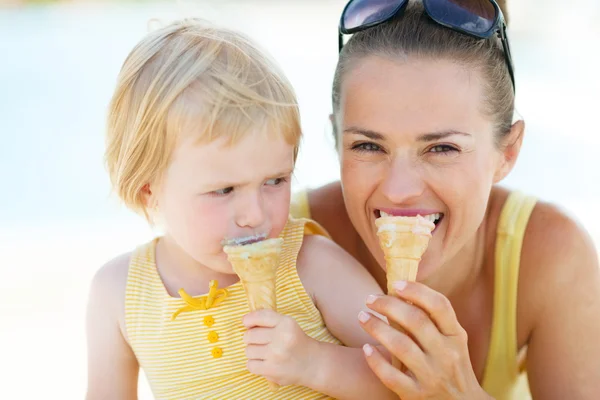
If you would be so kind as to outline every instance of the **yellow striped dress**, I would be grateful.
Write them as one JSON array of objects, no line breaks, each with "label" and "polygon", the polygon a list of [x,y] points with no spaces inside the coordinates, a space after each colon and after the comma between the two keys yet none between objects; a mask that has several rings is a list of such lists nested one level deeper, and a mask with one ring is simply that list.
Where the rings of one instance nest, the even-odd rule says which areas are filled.
[{"label": "yellow striped dress", "polygon": [[[243,288],[239,282],[227,288],[227,296],[209,308],[182,312],[173,321],[172,317],[178,310],[190,305],[183,298],[169,296],[157,271],[155,259],[155,248],[157,239],[136,249],[131,259],[126,288],[125,313],[127,337],[141,367],[145,372],[156,399],[304,399],[328,399],[329,397],[304,387],[286,386],[275,392],[271,392],[264,378],[249,373],[246,366],[245,346],[242,339],[246,329],[242,324],[242,317],[249,312]],[[296,260],[305,234],[325,234],[316,223],[305,219],[290,219],[280,237],[284,239],[280,265],[278,270],[276,292],[279,312],[293,317],[304,331],[311,337],[324,342],[342,344],[327,330],[321,315],[304,289],[296,270]],[[191,302],[202,300],[202,296],[196,296]]]}]

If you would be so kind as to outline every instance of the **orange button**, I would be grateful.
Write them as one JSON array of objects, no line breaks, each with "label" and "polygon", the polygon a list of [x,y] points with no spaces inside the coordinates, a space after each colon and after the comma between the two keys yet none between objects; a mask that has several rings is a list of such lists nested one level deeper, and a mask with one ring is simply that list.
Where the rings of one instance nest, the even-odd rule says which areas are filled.
[{"label": "orange button", "polygon": [[223,352],[224,351],[221,348],[217,347],[214,348],[213,348],[211,353],[212,353],[213,358],[220,358],[222,356]]},{"label": "orange button", "polygon": [[215,343],[218,341],[219,337],[218,333],[214,331],[210,331],[208,334],[208,341],[211,343]]},{"label": "orange button", "polygon": [[203,321],[205,326],[210,327],[214,325],[214,318],[211,316],[205,316]]}]

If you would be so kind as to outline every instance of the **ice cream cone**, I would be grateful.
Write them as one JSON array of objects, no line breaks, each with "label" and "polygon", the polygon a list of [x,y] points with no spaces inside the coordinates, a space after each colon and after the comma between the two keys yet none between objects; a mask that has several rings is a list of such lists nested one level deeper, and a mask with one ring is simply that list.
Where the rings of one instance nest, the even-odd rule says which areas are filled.
[{"label": "ice cream cone", "polygon": [[[283,239],[278,238],[274,239],[269,239],[245,245],[224,246],[224,250],[235,272],[239,277],[245,292],[250,310],[255,311],[261,309],[266,309],[277,310],[276,295],[276,276]],[[272,391],[278,390],[279,386],[275,383],[269,381],[269,386]]]},{"label": "ice cream cone", "polygon": [[[428,245],[431,237],[431,233],[435,226],[432,222],[420,216],[412,217],[386,216],[377,219],[375,223],[378,228],[377,234],[385,257],[387,276],[387,287],[389,295],[396,296],[396,292],[393,288],[393,283],[399,281],[415,281],[416,279],[420,260]],[[402,365],[394,356],[391,363],[397,368],[402,369]],[[390,320],[390,325],[402,332],[402,327]]]}]

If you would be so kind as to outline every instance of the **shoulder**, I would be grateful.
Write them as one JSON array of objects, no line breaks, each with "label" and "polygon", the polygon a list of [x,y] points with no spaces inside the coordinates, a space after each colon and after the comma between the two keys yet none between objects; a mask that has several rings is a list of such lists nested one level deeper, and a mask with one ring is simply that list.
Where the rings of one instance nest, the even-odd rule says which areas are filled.
[{"label": "shoulder", "polygon": [[300,275],[315,273],[324,274],[328,273],[322,268],[326,265],[337,264],[351,259],[355,262],[350,255],[333,241],[321,235],[305,235],[298,255],[297,264],[297,268]]},{"label": "shoulder", "polygon": [[103,265],[96,273],[92,280],[89,298],[89,304],[90,312],[95,312],[109,313],[109,317],[117,319],[124,327],[124,305],[126,288],[130,261],[132,252],[128,252],[118,256]]},{"label": "shoulder", "polygon": [[341,183],[337,181],[310,191],[308,195],[311,218],[323,226],[335,242],[355,257],[358,257],[356,246],[358,240],[360,239],[347,213],[342,190]]},{"label": "shoulder", "polygon": [[531,327],[540,321],[534,321],[550,307],[558,312],[572,302],[576,304],[584,297],[600,295],[599,286],[600,270],[598,264],[598,253],[590,236],[583,227],[563,210],[550,203],[538,202],[533,210],[526,230],[521,253],[521,261],[519,279],[520,292],[529,308]]},{"label": "shoulder", "polygon": [[322,215],[334,213],[339,213],[339,207],[341,204],[344,215],[345,213],[344,201],[342,189],[340,181],[336,181],[309,191],[308,193],[308,197],[311,210],[311,214],[320,214]]},{"label": "shoulder", "polygon": [[549,284],[554,287],[563,287],[584,280],[591,275],[595,276],[598,272],[598,257],[596,248],[589,234],[578,222],[564,211],[555,205],[538,201],[531,215],[525,234],[522,251],[522,261],[521,265],[527,277],[544,279]]},{"label": "shoulder", "polygon": [[100,268],[96,273],[92,281],[92,290],[97,291],[101,295],[107,295],[114,294],[122,289],[124,292],[132,253],[128,252],[120,255],[109,261]]},{"label": "shoulder", "polygon": [[305,237],[297,259],[297,268],[299,277],[309,292],[313,295],[315,290],[324,285],[331,285],[332,280],[341,281],[345,280],[348,282],[355,279],[361,280],[366,283],[374,280],[366,269],[351,255],[333,241],[323,236],[317,235],[309,235]]}]

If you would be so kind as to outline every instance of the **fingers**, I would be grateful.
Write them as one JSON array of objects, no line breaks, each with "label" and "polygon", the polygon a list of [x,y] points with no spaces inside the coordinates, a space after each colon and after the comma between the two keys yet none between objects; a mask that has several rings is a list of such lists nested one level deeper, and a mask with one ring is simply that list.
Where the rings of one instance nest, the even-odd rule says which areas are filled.
[{"label": "fingers", "polygon": [[275,327],[282,318],[281,314],[280,314],[275,311],[271,310],[264,309],[251,312],[244,316],[242,322],[247,329],[250,329],[254,327],[260,327],[271,328]]},{"label": "fingers", "polygon": [[248,345],[252,344],[257,345],[265,345],[271,343],[273,334],[273,330],[270,328],[264,328],[256,327],[248,330],[244,333],[243,339],[244,343]]},{"label": "fingers", "polygon": [[462,336],[467,334],[458,322],[455,312],[450,302],[445,296],[421,283],[413,282],[400,281],[393,284],[398,296],[404,300],[414,304],[426,312],[437,326],[441,333],[447,336]]},{"label": "fingers", "polygon": [[403,398],[414,398],[417,391],[417,383],[410,377],[401,371],[393,367],[383,356],[377,349],[367,343],[363,348],[367,363],[371,369],[377,376],[385,386]]},{"label": "fingers", "polygon": [[362,311],[359,315],[359,320],[364,330],[368,333],[389,351],[393,355],[397,357],[403,364],[417,376],[421,376],[427,372],[427,363],[426,356],[419,346],[408,335],[393,328],[375,316]]},{"label": "fingers", "polygon": [[268,350],[268,346],[264,345],[247,345],[245,351],[246,357],[250,360],[254,360],[263,361],[267,359]]},{"label": "fingers", "polygon": [[367,306],[374,311],[387,317],[388,321],[397,323],[411,335],[425,352],[429,352],[443,345],[443,337],[437,327],[432,321],[428,314],[418,307],[410,304],[400,299],[390,296],[369,296],[367,299]]}]

